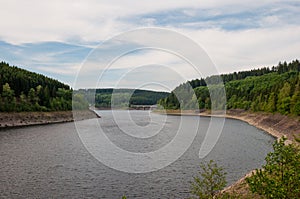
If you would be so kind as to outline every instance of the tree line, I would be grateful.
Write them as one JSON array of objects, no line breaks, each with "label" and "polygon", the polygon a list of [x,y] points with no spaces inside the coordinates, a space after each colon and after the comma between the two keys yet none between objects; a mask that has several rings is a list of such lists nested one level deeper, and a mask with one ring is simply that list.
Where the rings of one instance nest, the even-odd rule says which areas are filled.
[{"label": "tree line", "polygon": [[[195,109],[193,101],[197,101],[199,109],[211,109],[213,103],[215,108],[223,109],[226,105],[226,109],[242,109],[255,111],[278,112],[285,115],[289,114],[300,115],[300,64],[298,60],[296,60],[289,63],[284,62],[270,68],[266,68],[221,75],[221,79],[216,76],[212,76],[205,79],[200,79],[189,81],[180,85],[173,90],[169,96],[159,101],[160,105],[167,109]],[[220,79],[224,82],[226,94],[226,99],[221,98],[223,95],[217,96],[222,90]],[[184,99],[178,100],[178,96],[181,96],[180,98],[184,98],[183,96],[189,96]],[[185,94],[192,92],[195,96]],[[212,101],[212,94],[216,100],[217,101]],[[228,103],[221,103],[226,100]]]},{"label": "tree line", "polygon": [[[15,66],[10,66],[8,63],[2,62],[0,64],[0,111],[5,112],[12,112],[14,111],[18,112],[25,111],[51,111],[68,110],[72,110],[72,98],[73,92],[68,85],[62,83],[57,80],[47,77],[43,75],[27,71],[28,70],[21,69]],[[74,108],[79,109],[84,109],[88,108],[88,104],[80,94],[74,93],[73,100]]]},{"label": "tree line", "polygon": [[166,92],[161,92],[145,90],[137,89],[119,89],[105,88],[103,89],[82,89],[78,90],[78,93],[82,94],[87,100],[90,104],[95,104],[95,107],[100,108],[112,108],[110,107],[119,108],[127,108],[131,106],[132,105],[152,105],[157,104],[157,103],[159,99],[167,97],[170,94]]}]

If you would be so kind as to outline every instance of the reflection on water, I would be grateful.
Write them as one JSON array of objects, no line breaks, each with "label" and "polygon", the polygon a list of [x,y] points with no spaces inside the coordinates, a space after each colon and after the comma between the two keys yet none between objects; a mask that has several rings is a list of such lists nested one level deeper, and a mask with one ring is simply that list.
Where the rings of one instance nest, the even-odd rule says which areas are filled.
[{"label": "reflection on water", "polygon": [[[74,123],[68,123],[12,129],[0,131],[0,197],[21,198],[120,198],[125,194],[130,198],[185,198],[189,196],[190,183],[193,176],[197,174],[200,162],[213,159],[226,169],[228,182],[232,183],[249,171],[262,165],[265,156],[272,148],[273,138],[260,130],[245,123],[237,120],[227,119],[221,136],[214,148],[205,159],[198,159],[200,147],[209,123],[210,119],[201,117],[199,131],[191,147],[175,162],[159,171],[141,174],[131,174],[114,170],[100,163],[85,149],[76,132]],[[131,120],[142,129],[146,129],[152,123],[155,127],[153,131],[143,131],[135,129],[130,129],[129,117],[122,117],[122,110],[118,114],[120,121],[116,122],[109,111],[101,111],[102,118],[98,119],[104,131],[110,140],[118,146],[126,150],[143,153],[156,150],[169,143],[174,137],[178,128],[180,117],[174,116],[151,115],[146,111],[130,111]],[[138,138],[140,132],[144,134],[145,138]],[[126,133],[126,130],[130,130],[131,135]],[[189,117],[192,122],[195,117]],[[90,121],[80,121],[85,124]]]}]

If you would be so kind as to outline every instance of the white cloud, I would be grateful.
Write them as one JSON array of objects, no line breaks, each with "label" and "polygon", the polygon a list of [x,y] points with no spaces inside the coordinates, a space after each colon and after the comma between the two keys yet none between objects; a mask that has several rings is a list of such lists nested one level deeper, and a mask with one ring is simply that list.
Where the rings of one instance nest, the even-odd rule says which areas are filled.
[{"label": "white cloud", "polygon": [[[287,2],[278,0],[257,1],[223,0],[200,1],[196,0],[166,0],[162,1],[138,0],[112,0],[108,1],[90,0],[63,0],[44,1],[32,0],[23,1],[11,0],[1,0],[0,24],[1,28],[0,35],[0,40],[15,44],[32,43],[47,41],[59,41],[65,43],[82,44],[99,42],[125,31],[142,26],[152,26],[164,20],[162,27],[178,31],[188,36],[204,48],[221,73],[229,72],[257,67],[274,65],[283,60],[289,61],[299,57],[300,43],[300,26],[297,19],[291,19],[287,12],[296,13],[299,8],[291,1]],[[24,53],[28,57],[26,61],[22,51],[15,52],[15,56],[22,56],[23,64],[34,65],[40,72],[47,72],[59,75],[65,75],[69,77],[75,74],[81,63],[72,59],[60,64],[56,59],[59,55],[62,59],[64,51],[49,53],[45,52],[35,53]],[[151,64],[157,64],[170,65],[180,73],[189,78],[195,78],[189,75],[193,73],[184,63],[172,55],[164,52],[149,52],[138,54],[131,54],[119,60],[114,69],[125,70],[134,65]],[[151,40],[145,41],[148,35],[138,36],[134,40],[136,45],[146,45],[155,43],[159,44],[160,40],[155,41]],[[168,45],[187,50],[189,46],[179,42],[175,39],[170,38]],[[246,28],[229,30],[221,28],[228,24],[244,24]],[[176,15],[190,18],[186,21],[177,21]],[[264,8],[267,12],[256,16],[259,8]],[[240,13],[252,13],[249,17],[240,18]],[[96,69],[100,65],[91,63],[91,70]],[[206,20],[201,20],[207,14],[212,19]],[[206,70],[203,76],[210,75],[212,71]],[[36,67],[40,63],[44,67]],[[168,16],[170,11],[170,18],[163,18]],[[231,15],[227,19],[226,15]],[[289,24],[290,20],[294,23]]]},{"label": "white cloud", "polygon": [[272,26],[277,25],[281,22],[278,16],[268,16],[264,17],[261,21],[261,26]]},{"label": "white cloud", "polygon": [[[213,0],[209,1],[189,0],[167,0],[156,2],[148,0],[114,0],[106,1],[90,0],[82,1],[66,0],[62,1],[58,0],[47,1],[31,0],[24,1],[10,0],[1,0],[0,26],[3,31],[0,32],[0,39],[16,44],[21,43],[43,41],[65,41],[71,38],[79,38],[85,41],[101,41],[124,30],[128,30],[138,26],[134,22],[126,21],[125,18],[153,13],[157,13],[165,11],[190,8],[194,9],[201,8],[205,9],[212,8],[216,8],[224,6],[231,9],[239,10],[245,5],[252,7],[257,7],[270,2],[274,3],[275,1],[258,1],[254,2],[249,0],[245,1],[235,0]],[[146,26],[149,25],[149,21],[142,25]]]},{"label": "white cloud", "polygon": [[[35,67],[40,71],[41,71],[53,74],[58,74],[62,75],[71,76],[75,77],[78,70],[79,70],[80,67],[81,66],[76,63],[66,63],[57,65],[57,63],[53,63],[53,65],[50,64],[52,63],[49,63],[48,66]],[[71,82],[69,82],[67,83],[71,84]],[[54,68],[53,66],[54,64],[55,66]]]},{"label": "white cloud", "polygon": [[286,26],[283,28],[279,27],[275,28],[256,29],[235,31],[225,31],[217,29],[203,30],[179,30],[188,35],[203,47],[216,65],[221,73],[231,72],[241,70],[249,69],[255,67],[269,66],[276,65],[278,62],[283,60],[290,61],[297,58],[299,59],[300,42],[299,38],[300,32],[300,26]]},{"label": "white cloud", "polygon": [[[157,49],[144,49],[142,50],[134,51],[119,58],[108,67],[108,62],[114,60],[99,59],[97,63],[96,60],[87,58],[86,62],[82,66],[81,71],[80,71],[76,88],[80,88],[89,85],[89,87],[96,87],[97,81],[101,80],[101,87],[133,87],[137,88],[147,82],[158,83],[163,84],[170,88],[174,89],[179,84],[193,78],[199,77],[199,74],[191,65],[181,58],[169,52]],[[121,85],[115,85],[119,80]],[[101,54],[98,55],[101,59]]]}]

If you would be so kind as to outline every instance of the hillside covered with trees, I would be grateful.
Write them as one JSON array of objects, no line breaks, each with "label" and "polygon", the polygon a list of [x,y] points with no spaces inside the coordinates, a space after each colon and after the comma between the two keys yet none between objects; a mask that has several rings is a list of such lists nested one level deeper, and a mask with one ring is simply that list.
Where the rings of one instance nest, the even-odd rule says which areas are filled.
[{"label": "hillside covered with trees", "polygon": [[[67,85],[62,83],[57,80],[47,77],[43,75],[27,71],[28,70],[21,69],[15,66],[11,66],[4,62],[0,62],[0,111],[5,112],[9,112],[16,111],[14,112],[31,111],[47,111],[72,110],[72,89]],[[76,94],[73,101],[75,108],[80,109],[85,109],[88,107],[88,103],[84,100],[82,96]]]},{"label": "hillside covered with trees", "polygon": [[[278,65],[271,68],[264,68],[221,75],[221,79],[223,80],[225,86],[227,103],[226,106],[227,109],[242,109],[254,111],[278,112],[284,115],[292,114],[295,115],[300,115],[300,64],[298,60],[296,60],[289,63],[279,63]],[[190,99],[182,100],[180,104],[176,96],[192,87],[199,105],[199,109],[210,109],[212,103],[210,93],[216,92],[221,87],[217,77],[215,76],[211,76],[204,79],[198,79],[186,82],[174,89],[169,96],[159,101],[160,105],[167,109],[195,109],[190,105],[192,100],[196,99]],[[219,108],[223,108],[224,104],[220,104]],[[208,82],[210,85],[209,90],[207,86]]]},{"label": "hillside covered with trees", "polygon": [[127,108],[133,105],[152,105],[157,104],[158,100],[159,100],[166,97],[171,93],[164,92],[160,92],[147,90],[133,89],[116,89],[109,88],[105,89],[81,89],[77,91],[79,93],[85,96],[87,100],[90,104],[94,104],[95,102],[95,107],[100,108],[111,108],[112,106],[116,108]]}]

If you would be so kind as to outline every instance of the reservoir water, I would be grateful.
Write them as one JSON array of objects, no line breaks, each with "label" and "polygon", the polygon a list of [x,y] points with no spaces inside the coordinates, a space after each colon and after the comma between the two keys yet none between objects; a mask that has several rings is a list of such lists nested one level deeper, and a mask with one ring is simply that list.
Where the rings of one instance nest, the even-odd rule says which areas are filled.
[{"label": "reservoir water", "polygon": [[[226,119],[222,133],[212,151],[204,159],[199,159],[199,150],[210,121],[210,117],[185,116],[186,121],[193,123],[195,120],[199,121],[200,127],[191,145],[180,158],[171,164],[156,171],[145,173],[129,173],[113,169],[100,162],[89,153],[79,137],[74,122],[10,129],[0,131],[0,198],[101,198],[116,199],[126,195],[128,199],[135,198],[189,198],[190,183],[194,176],[199,174],[199,163],[213,159],[226,170],[229,185],[253,169],[260,167],[264,162],[265,155],[272,150],[273,137],[256,128],[238,120]],[[144,153],[157,150],[171,142],[176,135],[181,116],[165,116],[144,111],[130,111],[130,118],[127,117],[126,111],[116,111],[119,120],[116,122],[110,111],[98,111],[103,118],[88,120],[78,122],[89,127],[89,123],[97,120],[107,137],[117,146],[125,150],[140,153]],[[153,132],[146,128],[150,123],[154,123]],[[133,120],[138,127],[131,126]],[[131,134],[123,133],[128,130]]]}]

